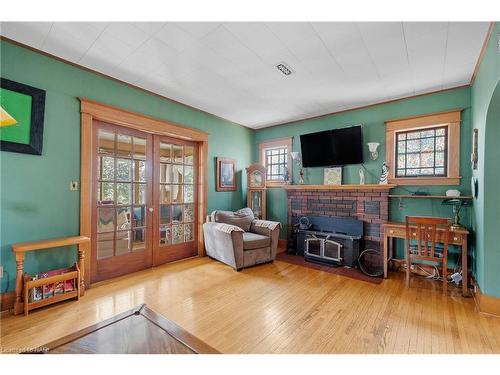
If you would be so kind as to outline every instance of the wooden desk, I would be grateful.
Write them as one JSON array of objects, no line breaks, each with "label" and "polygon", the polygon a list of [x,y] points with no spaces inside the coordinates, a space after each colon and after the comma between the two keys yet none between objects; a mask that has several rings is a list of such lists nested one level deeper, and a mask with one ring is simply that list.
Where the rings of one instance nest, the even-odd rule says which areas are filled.
[{"label": "wooden desk", "polygon": [[[383,245],[384,259],[384,278],[387,278],[388,274],[388,263],[393,257],[393,243],[392,239],[395,238],[406,239],[406,230],[405,223],[395,222],[389,222],[383,225],[383,235],[384,241]],[[462,292],[462,296],[470,296],[468,288],[469,275],[468,274],[468,237],[469,231],[465,229],[463,230],[450,230],[449,245],[456,245],[461,247],[462,255],[462,271],[463,269]],[[436,237],[436,242],[442,242],[444,229],[438,227]],[[416,237],[416,231],[411,235]]]}]

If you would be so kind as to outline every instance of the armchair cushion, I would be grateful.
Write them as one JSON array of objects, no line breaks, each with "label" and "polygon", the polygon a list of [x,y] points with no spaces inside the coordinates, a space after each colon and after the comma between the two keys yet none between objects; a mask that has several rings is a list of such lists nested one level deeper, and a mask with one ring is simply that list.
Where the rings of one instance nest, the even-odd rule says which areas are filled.
[{"label": "armchair cushion", "polygon": [[253,212],[249,208],[245,208],[237,211],[236,212],[219,210],[212,213],[215,222],[228,224],[238,226],[246,232],[250,231],[250,227],[254,218]]},{"label": "armchair cushion", "polygon": [[243,248],[244,250],[248,250],[266,247],[270,246],[271,238],[267,236],[262,235],[250,232],[246,232],[244,233],[243,234]]}]

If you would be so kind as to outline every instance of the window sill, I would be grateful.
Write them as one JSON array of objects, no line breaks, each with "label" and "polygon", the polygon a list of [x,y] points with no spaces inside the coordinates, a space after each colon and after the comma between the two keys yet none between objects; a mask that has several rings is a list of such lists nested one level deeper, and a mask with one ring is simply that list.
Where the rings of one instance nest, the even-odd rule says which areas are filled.
[{"label": "window sill", "polygon": [[461,177],[430,177],[426,178],[420,177],[413,178],[389,178],[389,184],[406,185],[418,186],[423,185],[456,185],[454,186],[460,185],[460,181]]}]

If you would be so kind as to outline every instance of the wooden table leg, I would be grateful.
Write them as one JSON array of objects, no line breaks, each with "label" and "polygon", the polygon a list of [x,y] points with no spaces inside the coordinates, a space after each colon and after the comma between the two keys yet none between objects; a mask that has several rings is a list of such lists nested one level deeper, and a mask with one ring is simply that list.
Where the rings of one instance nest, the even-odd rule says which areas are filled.
[{"label": "wooden table leg", "polygon": [[384,278],[387,278],[388,276],[388,237],[387,235],[386,230],[384,227],[383,236],[383,256],[384,274]]},{"label": "wooden table leg", "polygon": [[84,262],[85,258],[85,251],[82,245],[78,245],[78,266],[80,270],[80,292],[79,297],[84,295],[85,291],[85,266]]},{"label": "wooden table leg", "polygon": [[14,311],[14,315],[17,315],[23,313],[24,309],[22,294],[23,296],[23,279],[24,257],[24,253],[16,253],[16,275],[15,294]]},{"label": "wooden table leg", "polygon": [[465,298],[470,296],[468,287],[469,283],[468,262],[468,245],[467,236],[465,235],[463,236],[462,245],[462,294]]}]

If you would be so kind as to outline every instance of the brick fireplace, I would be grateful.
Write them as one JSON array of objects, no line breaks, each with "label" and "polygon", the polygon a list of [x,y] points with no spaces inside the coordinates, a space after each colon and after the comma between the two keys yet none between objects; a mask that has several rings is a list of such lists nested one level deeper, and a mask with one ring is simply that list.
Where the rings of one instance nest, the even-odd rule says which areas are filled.
[{"label": "brick fireplace", "polygon": [[389,191],[395,185],[341,185],[337,186],[323,185],[286,185],[288,209],[288,239],[291,238],[293,226],[301,216],[351,217],[363,221],[364,225],[364,240],[367,247],[381,249],[383,239],[382,224],[388,221],[388,199]]}]

